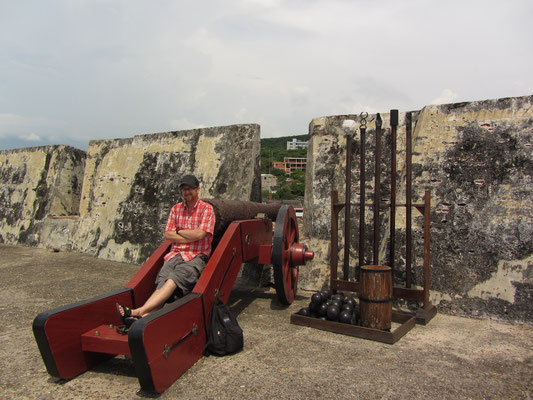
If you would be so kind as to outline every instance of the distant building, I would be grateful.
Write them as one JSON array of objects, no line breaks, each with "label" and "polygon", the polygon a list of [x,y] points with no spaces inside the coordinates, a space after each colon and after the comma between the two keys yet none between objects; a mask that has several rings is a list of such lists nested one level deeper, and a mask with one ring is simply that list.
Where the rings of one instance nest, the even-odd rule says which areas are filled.
[{"label": "distant building", "polygon": [[267,190],[271,191],[273,188],[277,186],[277,177],[271,174],[261,174],[261,186],[262,190]]},{"label": "distant building", "polygon": [[272,167],[283,170],[287,175],[291,175],[294,171],[299,170],[306,170],[307,158],[297,158],[285,157],[283,162],[274,161]]},{"label": "distant building", "polygon": [[308,146],[308,141],[299,141],[295,138],[293,138],[292,141],[287,141],[287,150],[294,150],[300,148],[307,148]]},{"label": "distant building", "polygon": [[276,169],[286,170],[285,169],[285,163],[281,161],[273,161],[272,163],[272,167]]},{"label": "distant building", "polygon": [[291,158],[285,157],[284,160],[286,167],[286,174],[291,175],[293,171],[300,170],[304,171],[306,170],[307,158]]}]

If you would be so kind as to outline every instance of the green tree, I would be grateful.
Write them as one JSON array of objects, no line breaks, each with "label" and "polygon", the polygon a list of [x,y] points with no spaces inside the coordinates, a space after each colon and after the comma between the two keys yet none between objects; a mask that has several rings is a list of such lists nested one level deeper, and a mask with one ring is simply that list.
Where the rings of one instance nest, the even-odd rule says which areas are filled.
[{"label": "green tree", "polygon": [[305,192],[305,183],[301,183],[295,181],[290,184],[290,190],[293,195],[297,197],[299,197],[304,196]]},{"label": "green tree", "polygon": [[279,178],[281,176],[286,177],[286,175],[285,171],[280,169],[274,168],[273,168],[271,172],[273,175]]},{"label": "green tree", "polygon": [[294,196],[288,186],[281,186],[276,192],[273,196],[274,199],[287,200],[295,199],[294,198]]},{"label": "green tree", "polygon": [[287,181],[287,176],[285,172],[285,171],[278,169],[274,168],[272,171],[272,174],[277,177],[277,186],[280,187],[286,185]]},{"label": "green tree", "polygon": [[305,178],[306,174],[305,171],[301,170],[295,170],[291,175],[292,180],[297,182],[300,183],[305,183]]},{"label": "green tree", "polygon": [[269,199],[269,190],[262,190],[262,201],[264,201],[268,199]]}]

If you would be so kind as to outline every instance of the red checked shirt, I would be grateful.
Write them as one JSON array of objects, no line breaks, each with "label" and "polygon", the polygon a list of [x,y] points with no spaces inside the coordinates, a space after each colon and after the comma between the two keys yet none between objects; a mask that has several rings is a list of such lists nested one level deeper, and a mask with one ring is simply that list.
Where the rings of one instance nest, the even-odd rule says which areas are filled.
[{"label": "red checked shirt", "polygon": [[215,216],[213,208],[211,205],[199,199],[193,208],[190,210],[185,201],[174,205],[170,212],[165,231],[178,231],[182,229],[202,230],[208,233],[203,239],[189,243],[173,243],[170,252],[165,255],[164,259],[167,261],[180,254],[184,261],[188,261],[201,254],[208,256],[210,255],[215,222]]}]

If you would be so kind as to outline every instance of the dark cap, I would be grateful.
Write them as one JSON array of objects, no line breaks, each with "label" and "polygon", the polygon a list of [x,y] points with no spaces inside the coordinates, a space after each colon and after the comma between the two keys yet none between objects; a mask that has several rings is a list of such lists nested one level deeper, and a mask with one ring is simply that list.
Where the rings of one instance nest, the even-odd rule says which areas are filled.
[{"label": "dark cap", "polygon": [[180,184],[180,188],[181,187],[185,185],[192,187],[190,188],[195,188],[199,187],[199,182],[197,178],[193,175],[184,175],[186,176],[182,177]]}]

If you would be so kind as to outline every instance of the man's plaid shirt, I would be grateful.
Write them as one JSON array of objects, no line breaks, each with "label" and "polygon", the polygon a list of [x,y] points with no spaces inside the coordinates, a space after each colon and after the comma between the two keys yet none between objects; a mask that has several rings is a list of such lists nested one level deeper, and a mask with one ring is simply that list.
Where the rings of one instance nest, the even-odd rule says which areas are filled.
[{"label": "man's plaid shirt", "polygon": [[184,261],[188,261],[200,254],[204,254],[208,257],[210,254],[215,222],[215,216],[213,208],[211,205],[199,199],[191,211],[185,201],[174,205],[170,212],[165,231],[178,231],[182,229],[202,230],[208,233],[203,239],[190,243],[173,243],[170,252],[165,255],[164,259],[167,261],[180,254]]}]

